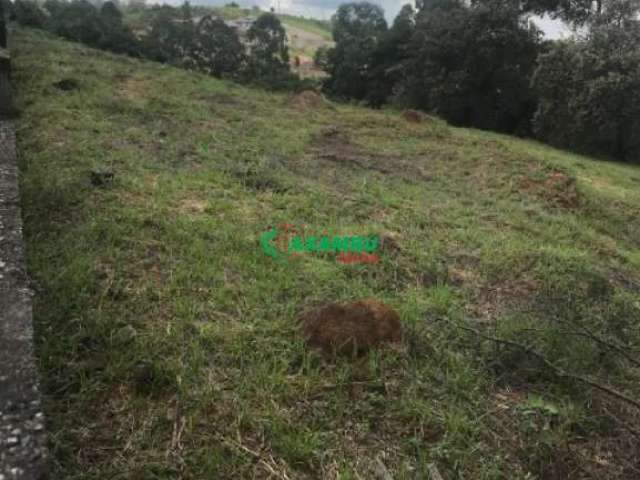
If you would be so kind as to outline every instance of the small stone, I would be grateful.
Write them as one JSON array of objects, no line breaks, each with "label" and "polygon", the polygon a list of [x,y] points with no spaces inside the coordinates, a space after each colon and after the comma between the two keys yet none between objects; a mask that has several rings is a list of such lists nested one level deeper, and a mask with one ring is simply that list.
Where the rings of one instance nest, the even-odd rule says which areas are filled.
[{"label": "small stone", "polygon": [[20,442],[19,441],[18,437],[12,436],[14,437],[8,437],[6,441],[7,445],[11,446],[16,445]]}]

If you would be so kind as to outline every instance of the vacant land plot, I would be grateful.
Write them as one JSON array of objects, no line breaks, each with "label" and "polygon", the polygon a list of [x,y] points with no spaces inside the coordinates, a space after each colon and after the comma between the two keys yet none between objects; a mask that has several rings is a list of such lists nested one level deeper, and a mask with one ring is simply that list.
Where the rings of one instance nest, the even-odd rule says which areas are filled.
[{"label": "vacant land plot", "polygon": [[[331,47],[335,43],[321,31],[309,30],[307,26],[295,26],[290,23],[284,23],[287,33],[292,63],[295,70],[304,78],[310,77],[315,78],[326,76],[323,71],[315,67],[313,59],[316,51],[322,47]],[[299,65],[295,63],[297,57]]]},{"label": "vacant land plot", "polygon": [[[446,479],[638,479],[640,324],[640,168],[597,161],[499,135],[453,128],[433,118],[411,124],[398,113],[327,104],[302,109],[286,95],[273,95],[172,68],[99,52],[34,31],[12,32],[19,117],[18,130],[29,269],[36,290],[35,316],[50,435],[54,479],[315,479],[426,479],[432,463]],[[398,310],[405,334],[402,347],[376,350],[362,358],[327,360],[305,349],[298,333],[298,315],[314,305],[374,297]],[[332,255],[308,254],[274,259],[261,251],[260,233],[285,222],[311,234],[378,235],[386,239],[379,264],[342,264]]]}]

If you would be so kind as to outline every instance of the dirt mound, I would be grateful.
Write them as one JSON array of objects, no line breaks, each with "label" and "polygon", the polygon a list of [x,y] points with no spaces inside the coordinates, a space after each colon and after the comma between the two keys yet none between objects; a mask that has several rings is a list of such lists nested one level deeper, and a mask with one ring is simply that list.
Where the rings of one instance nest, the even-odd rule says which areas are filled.
[{"label": "dirt mound", "polygon": [[415,110],[409,110],[411,109],[403,111],[402,116],[406,121],[413,123],[421,123],[433,120],[433,117],[430,116],[423,112]]},{"label": "dirt mound", "polygon": [[554,204],[567,208],[575,208],[580,206],[581,202],[581,196],[577,189],[575,178],[564,172],[555,170],[546,174],[543,179],[538,179],[534,180],[529,177],[524,178],[521,183],[521,187],[524,191],[531,192],[540,197]]},{"label": "dirt mound", "polygon": [[391,342],[396,343],[401,341],[403,337],[402,328],[399,315],[388,306],[372,299],[368,299],[346,304],[330,304],[305,313],[301,317],[301,332],[308,346],[321,351],[326,355],[337,354],[358,356],[381,344]]},{"label": "dirt mound", "polygon": [[290,101],[290,105],[297,108],[301,109],[316,108],[320,108],[325,107],[330,105],[324,96],[314,91],[310,90],[306,90],[294,95]]}]

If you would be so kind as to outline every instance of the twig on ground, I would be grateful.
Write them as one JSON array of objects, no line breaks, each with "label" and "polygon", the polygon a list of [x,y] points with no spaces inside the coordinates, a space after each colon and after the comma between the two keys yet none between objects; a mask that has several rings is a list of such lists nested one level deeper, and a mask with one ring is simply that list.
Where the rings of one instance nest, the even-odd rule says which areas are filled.
[{"label": "twig on ground", "polygon": [[608,348],[617,352],[631,363],[636,366],[640,366],[640,361],[630,355],[627,350],[623,347],[619,345],[612,342],[606,340],[594,333],[585,326],[576,322],[571,322],[571,324],[575,326],[581,330],[580,332],[569,332],[575,335],[585,336],[583,337],[589,338],[598,343]]},{"label": "twig on ground", "polygon": [[542,355],[537,352],[530,347],[513,341],[483,334],[479,331],[473,328],[457,324],[458,328],[471,332],[483,339],[491,341],[516,348],[536,358],[549,369],[558,377],[576,381],[587,385],[625,402],[639,409],[640,409],[640,402],[612,388],[599,383],[586,377],[570,373],[559,367],[554,364]]}]

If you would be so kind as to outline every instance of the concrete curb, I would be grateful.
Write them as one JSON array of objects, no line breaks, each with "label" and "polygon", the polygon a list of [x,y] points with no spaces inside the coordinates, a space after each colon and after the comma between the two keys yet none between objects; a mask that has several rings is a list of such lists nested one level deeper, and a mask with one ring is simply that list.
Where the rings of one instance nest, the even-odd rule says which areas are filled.
[{"label": "concrete curb", "polygon": [[46,478],[46,459],[44,419],[39,391],[38,372],[34,356],[31,293],[24,263],[24,251],[19,201],[18,176],[14,129],[10,122],[0,120],[0,480],[41,480]]}]

